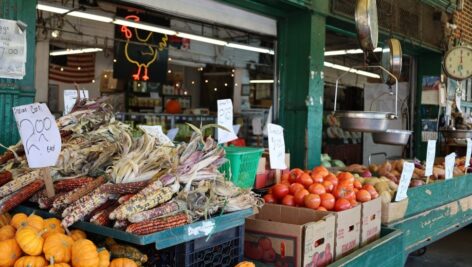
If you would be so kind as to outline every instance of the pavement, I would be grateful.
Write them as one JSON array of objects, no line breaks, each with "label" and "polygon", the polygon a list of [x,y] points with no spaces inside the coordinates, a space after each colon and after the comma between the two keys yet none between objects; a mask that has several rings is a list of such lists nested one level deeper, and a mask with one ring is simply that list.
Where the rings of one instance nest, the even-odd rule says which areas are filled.
[{"label": "pavement", "polygon": [[472,267],[472,252],[471,248],[472,234],[472,226],[469,226],[439,240],[426,248],[426,253],[421,256],[409,256],[407,261],[405,267],[421,267],[425,266],[444,267]]}]

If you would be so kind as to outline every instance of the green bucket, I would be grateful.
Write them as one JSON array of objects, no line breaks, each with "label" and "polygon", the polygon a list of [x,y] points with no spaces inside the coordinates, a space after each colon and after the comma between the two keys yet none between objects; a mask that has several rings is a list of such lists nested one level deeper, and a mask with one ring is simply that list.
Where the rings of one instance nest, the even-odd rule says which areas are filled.
[{"label": "green bucket", "polygon": [[264,150],[263,148],[243,147],[230,146],[228,147],[224,147],[228,161],[220,167],[220,171],[237,186],[243,188],[251,188],[253,187],[260,158]]}]

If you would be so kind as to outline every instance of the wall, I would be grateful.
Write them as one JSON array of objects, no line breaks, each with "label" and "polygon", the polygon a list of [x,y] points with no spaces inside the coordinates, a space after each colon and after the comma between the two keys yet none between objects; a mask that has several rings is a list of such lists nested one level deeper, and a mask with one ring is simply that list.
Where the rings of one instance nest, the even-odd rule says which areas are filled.
[{"label": "wall", "polygon": [[472,44],[472,1],[470,0],[463,0],[464,4],[463,10],[461,11],[457,11],[455,15],[456,24],[458,25],[459,29],[461,29],[463,33],[463,41],[464,41],[469,44]]}]

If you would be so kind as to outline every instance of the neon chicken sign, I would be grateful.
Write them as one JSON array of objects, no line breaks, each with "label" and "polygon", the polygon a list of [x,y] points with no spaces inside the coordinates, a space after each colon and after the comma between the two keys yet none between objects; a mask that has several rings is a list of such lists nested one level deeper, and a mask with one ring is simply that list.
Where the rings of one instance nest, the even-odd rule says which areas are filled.
[{"label": "neon chicken sign", "polygon": [[[139,51],[144,58],[134,58],[130,56],[129,49],[129,45],[133,37],[133,32],[126,26],[121,26],[121,32],[125,34],[126,42],[124,52],[126,59],[131,63],[137,66],[137,72],[132,75],[134,80],[140,80],[141,78],[145,81],[149,80],[148,70],[149,66],[157,60],[159,56],[159,52],[164,50],[166,48],[168,39],[167,35],[163,36],[157,47],[153,45],[148,43],[154,33],[150,31],[144,39],[140,37],[138,31],[135,27],[134,30],[134,34],[136,38],[139,42],[143,43],[146,48],[145,51]],[[124,18],[127,19],[133,20],[138,23],[141,19],[135,15],[129,15]]]}]

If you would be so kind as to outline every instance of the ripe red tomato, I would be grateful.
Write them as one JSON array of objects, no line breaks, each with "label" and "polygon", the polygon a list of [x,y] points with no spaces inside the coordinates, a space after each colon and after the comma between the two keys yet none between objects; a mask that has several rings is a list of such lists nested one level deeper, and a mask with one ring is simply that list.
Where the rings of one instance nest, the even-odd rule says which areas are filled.
[{"label": "ripe red tomato", "polygon": [[362,183],[358,180],[355,180],[353,184],[354,188],[359,189],[363,188],[362,187]]},{"label": "ripe red tomato", "polygon": [[273,195],[275,199],[281,199],[288,195],[289,193],[289,188],[287,185],[283,184],[275,184],[272,189]]},{"label": "ripe red tomato", "polygon": [[263,198],[266,204],[267,203],[276,203],[276,199],[274,198],[272,194],[266,194]]},{"label": "ripe red tomato", "polygon": [[332,210],[334,208],[335,202],[335,198],[332,194],[328,193],[325,193],[320,195],[321,202],[321,206],[322,206],[328,210]]},{"label": "ripe red tomato", "polygon": [[360,189],[356,194],[356,200],[360,202],[366,202],[371,200],[372,198],[371,194],[365,189]]},{"label": "ripe red tomato", "polygon": [[351,205],[351,207],[355,207],[359,204],[358,203],[355,199],[350,199],[349,201]]},{"label": "ripe red tomato", "polygon": [[281,204],[282,203],[284,205],[291,206],[295,206],[294,196],[292,195],[286,195],[282,200]]},{"label": "ripe red tomato", "polygon": [[330,181],[333,185],[335,188],[338,184],[338,178],[333,174],[331,173],[329,174],[323,178],[325,182],[326,181]]},{"label": "ripe red tomato", "polygon": [[351,173],[347,172],[342,172],[340,173],[339,173],[337,177],[339,180],[340,181],[347,180],[353,183],[355,179],[354,177]]},{"label": "ripe red tomato", "polygon": [[310,193],[316,194],[320,195],[326,193],[326,189],[325,188],[322,184],[318,183],[315,183],[311,185],[308,190],[310,191]]},{"label": "ripe red tomato", "polygon": [[292,184],[291,184],[289,189],[290,193],[290,194],[295,195],[296,192],[302,189],[305,189],[303,185],[299,183],[294,183]]},{"label": "ripe red tomato", "polygon": [[336,210],[334,211],[341,211],[346,210],[351,208],[351,204],[350,201],[344,198],[340,198],[336,200],[334,209]]},{"label": "ripe red tomato", "polygon": [[289,176],[290,178],[289,173],[290,172],[285,172],[287,173],[282,174],[281,179],[281,181],[285,181],[283,180],[289,181]]},{"label": "ripe red tomato", "polygon": [[325,188],[326,192],[331,193],[334,188],[334,186],[332,182],[327,180],[325,180],[325,182],[324,180],[322,184]]},{"label": "ripe red tomato", "polygon": [[315,210],[322,211],[328,211],[325,207],[321,206],[320,206]]},{"label": "ripe red tomato", "polygon": [[323,176],[319,173],[312,173],[311,177],[314,182],[317,183],[322,183],[323,181]]},{"label": "ripe red tomato", "polygon": [[366,184],[361,188],[367,190],[370,194],[372,199],[376,199],[379,195],[375,188],[373,188],[375,187],[369,184]]},{"label": "ripe red tomato", "polygon": [[305,196],[309,195],[310,194],[308,190],[304,189],[297,191],[295,195],[294,196],[294,200],[296,205],[299,206],[304,206],[304,200]]},{"label": "ripe red tomato", "polygon": [[305,173],[304,173],[297,178],[297,182],[301,184],[306,188],[313,184],[313,181],[309,174]]},{"label": "ripe red tomato", "polygon": [[353,188],[349,186],[345,186],[341,183],[336,187],[334,188],[333,193],[333,194],[336,198],[336,199],[340,198],[355,199],[355,195],[354,190]]},{"label": "ripe red tomato", "polygon": [[305,196],[304,201],[305,207],[312,209],[316,209],[315,210],[320,207],[321,201],[321,199],[319,195],[315,194],[307,194],[309,195]]},{"label": "ripe red tomato", "polygon": [[292,169],[289,174],[289,182],[292,183],[296,182],[296,179],[305,172],[302,171],[304,170],[298,169],[300,168],[294,168],[296,169]]}]

